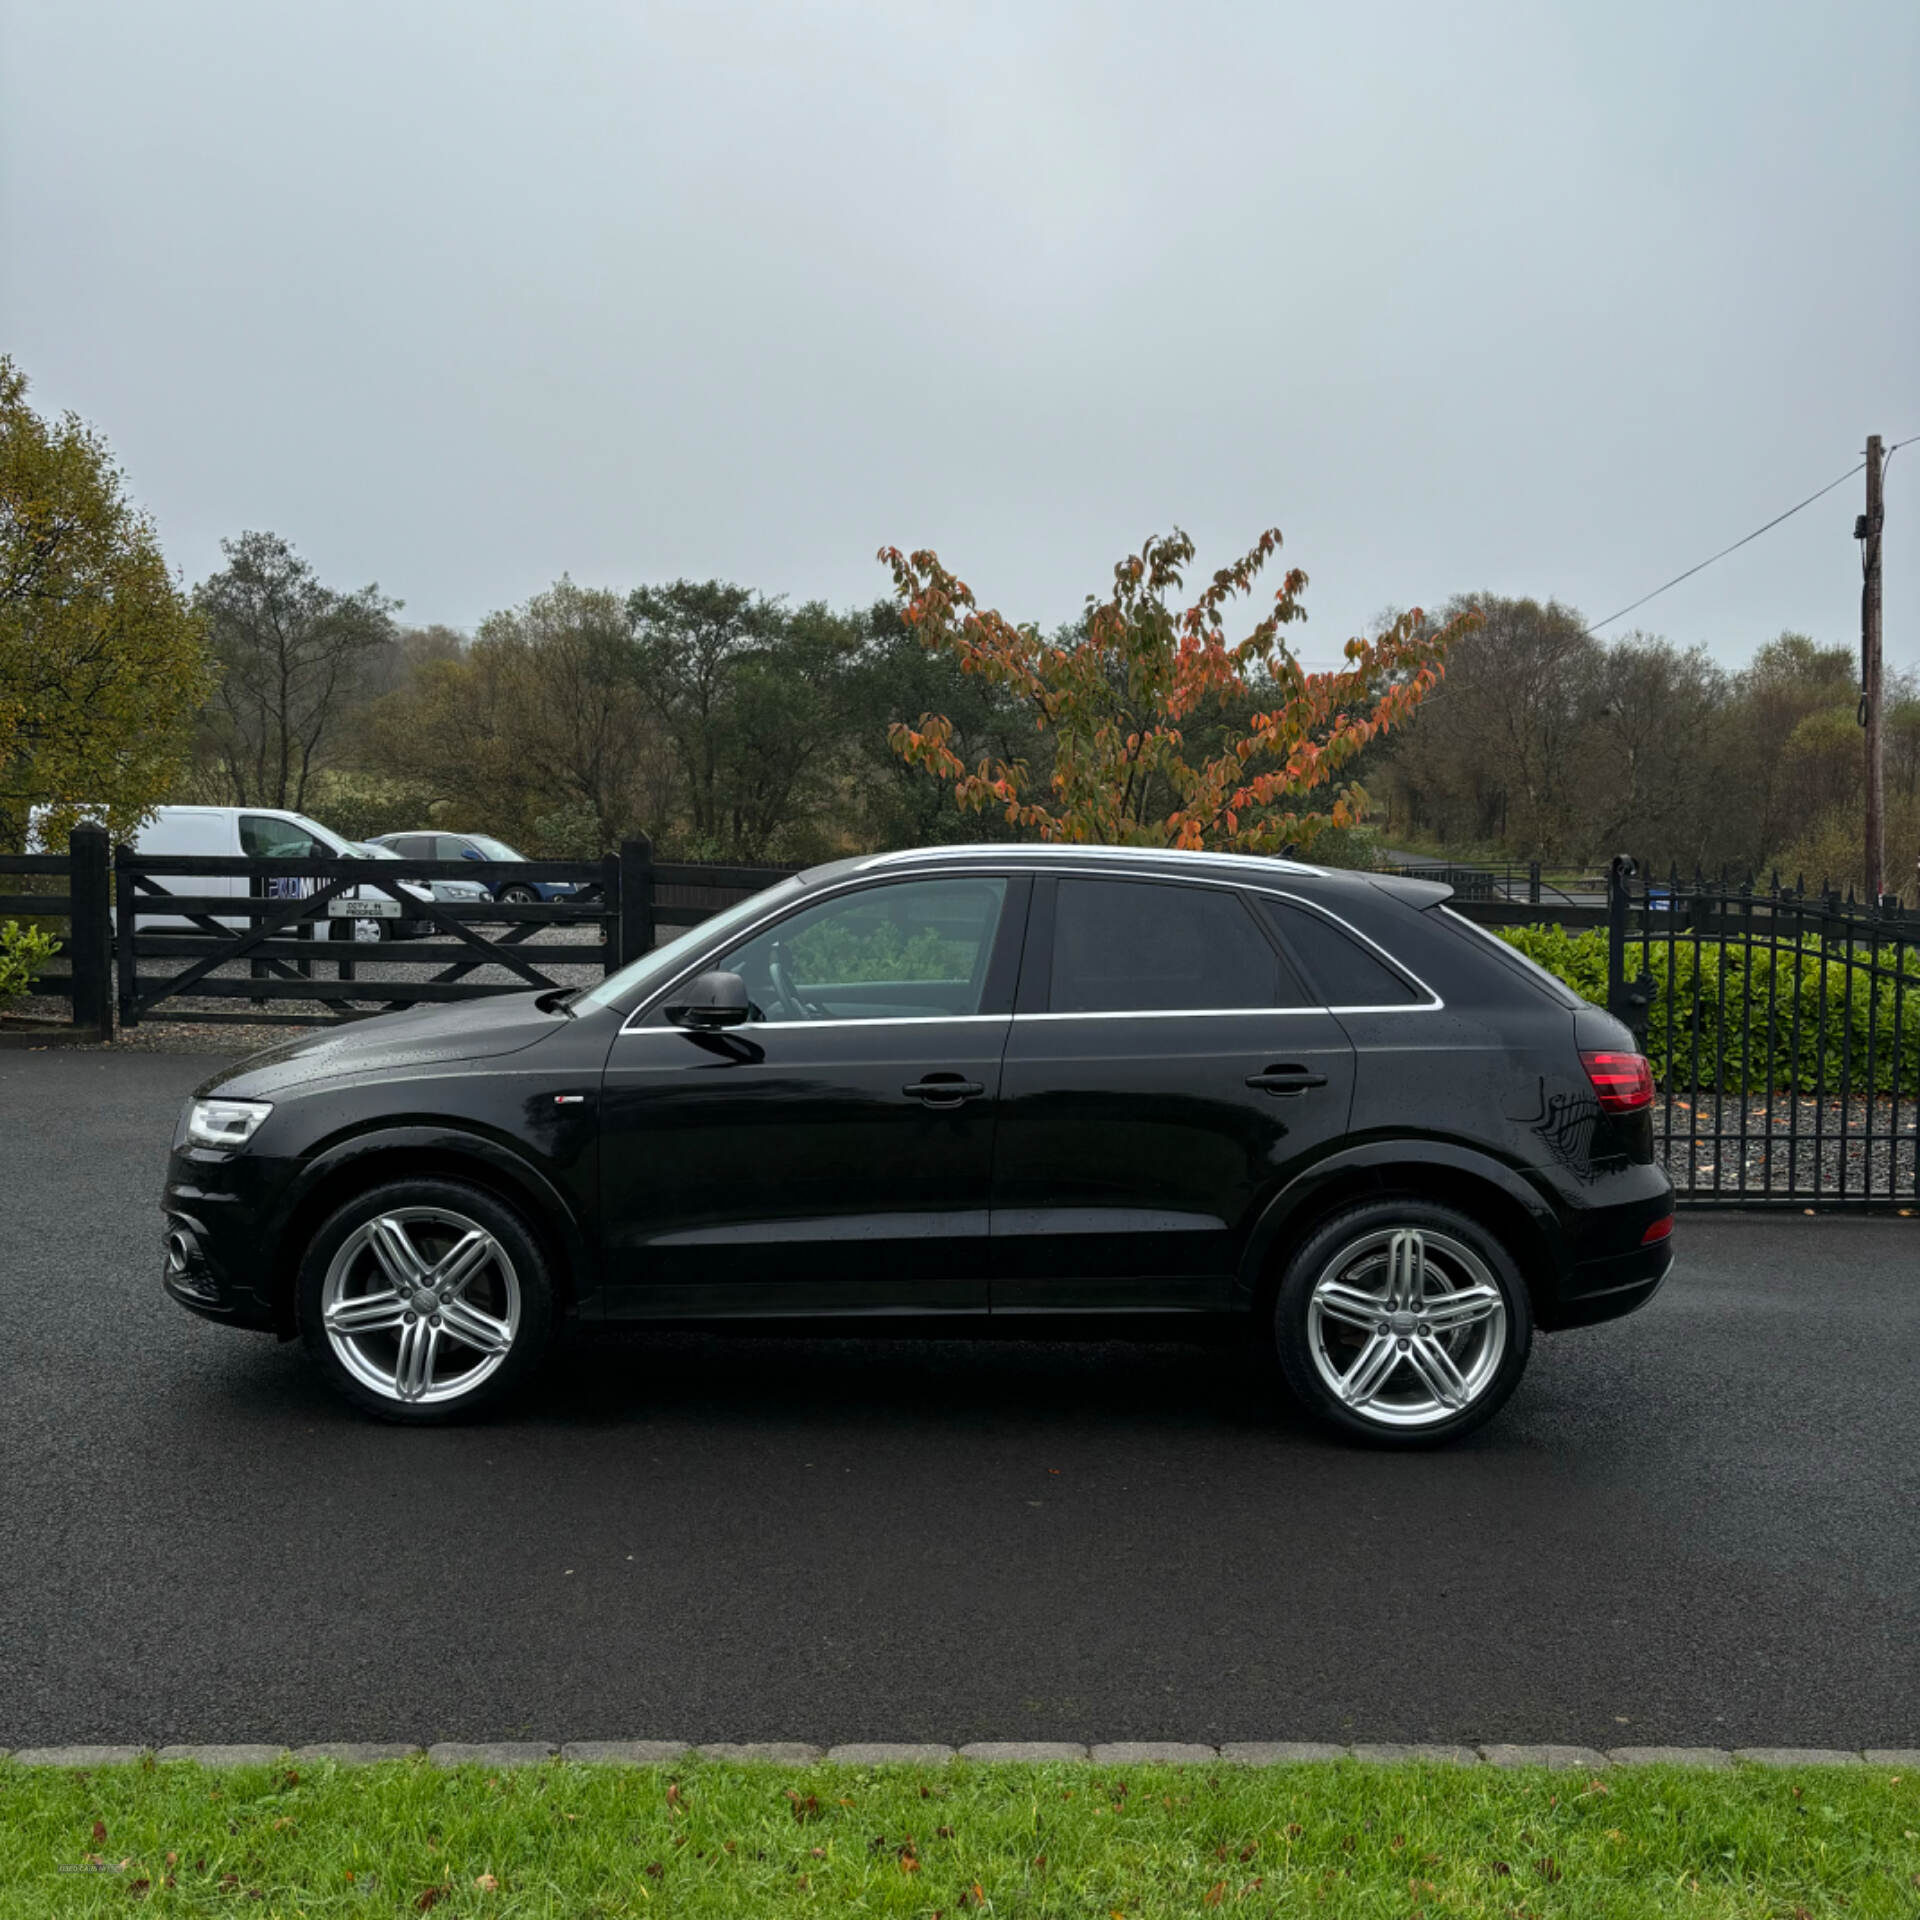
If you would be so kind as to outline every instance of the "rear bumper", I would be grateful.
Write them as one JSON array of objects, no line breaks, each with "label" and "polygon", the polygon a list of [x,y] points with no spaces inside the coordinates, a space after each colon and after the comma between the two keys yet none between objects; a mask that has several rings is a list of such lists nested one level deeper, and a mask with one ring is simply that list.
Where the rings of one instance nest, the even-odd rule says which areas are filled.
[{"label": "rear bumper", "polygon": [[1537,1322],[1544,1331],[1588,1325],[1631,1313],[1651,1299],[1673,1265],[1673,1232],[1649,1242],[1645,1236],[1674,1214],[1673,1188],[1665,1170],[1647,1161],[1614,1168],[1601,1177],[1582,1181],[1570,1179],[1562,1168],[1537,1177],[1546,1188],[1560,1227],[1560,1257],[1550,1285],[1537,1290]]},{"label": "rear bumper", "polygon": [[1577,1263],[1566,1275],[1552,1327],[1567,1328],[1593,1324],[1633,1312],[1651,1300],[1670,1270],[1673,1259],[1672,1235],[1652,1245]]}]

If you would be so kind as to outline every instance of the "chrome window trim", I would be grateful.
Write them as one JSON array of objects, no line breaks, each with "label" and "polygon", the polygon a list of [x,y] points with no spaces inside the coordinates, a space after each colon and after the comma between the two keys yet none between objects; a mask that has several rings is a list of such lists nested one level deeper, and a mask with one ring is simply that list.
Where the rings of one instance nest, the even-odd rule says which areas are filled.
[{"label": "chrome window trim", "polygon": [[1237,1017],[1258,1017],[1262,1018],[1318,1016],[1365,1009],[1311,1005],[1291,1007],[1172,1008],[1149,1008],[1114,1010],[1029,1012],[1014,1015],[1017,1020],[1042,1021],[1138,1020]]},{"label": "chrome window trim", "polygon": [[669,1034],[685,1037],[696,1032],[711,1031],[734,1034],[796,1031],[804,1029],[914,1025],[1005,1024],[1017,1016],[1011,1014],[977,1015],[881,1016],[872,1019],[853,1017],[788,1021],[750,1021],[719,1029],[695,1029],[673,1025],[623,1028],[620,1035]]},{"label": "chrome window trim", "polygon": [[[1001,1020],[1053,1020],[1329,1013],[1423,1013],[1444,1010],[1444,1000],[1422,978],[1355,926],[1321,904],[1278,888],[1224,875],[1197,874],[1188,879],[1145,871],[1134,876],[1150,883],[1203,885],[1271,895],[1327,918],[1429,997],[1424,1003],[1318,1005],[1292,1008],[1268,1007],[1224,1009],[1136,1009],[1113,1012],[1054,1012],[994,1015],[909,1016],[793,1022],[747,1022],[762,1029]],[[733,936],[734,944],[743,944],[786,913],[862,889],[862,877],[872,867],[916,857],[911,851],[873,856],[840,883],[792,896]],[[707,968],[711,953],[702,957],[634,1009],[623,1022],[615,1039],[637,1032],[687,1032],[679,1027],[648,1028],[639,1023],[678,986]],[[1125,848],[1090,848],[1077,845],[1058,854],[1063,861],[1092,853],[1134,857],[1144,850]],[[955,878],[1018,877],[1014,872],[995,872],[990,864],[987,871],[953,872]],[[1243,863],[1235,855],[1181,855],[1239,867]],[[1287,870],[1325,878],[1324,870],[1293,865]],[[1091,865],[1081,870],[1081,877],[1113,878]],[[996,862],[1006,854],[1004,849],[988,857]]]}]

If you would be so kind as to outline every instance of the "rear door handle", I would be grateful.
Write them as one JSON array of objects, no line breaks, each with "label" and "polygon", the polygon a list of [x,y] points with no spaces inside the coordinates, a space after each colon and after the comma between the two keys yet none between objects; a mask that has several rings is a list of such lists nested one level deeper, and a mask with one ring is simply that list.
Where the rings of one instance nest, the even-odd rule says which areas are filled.
[{"label": "rear door handle", "polygon": [[905,1085],[902,1090],[906,1096],[917,1098],[930,1105],[956,1105],[968,1099],[980,1097],[986,1090],[981,1083],[964,1080],[952,1074],[930,1074],[917,1082]]},{"label": "rear door handle", "polygon": [[1277,1065],[1247,1077],[1246,1084],[1248,1088],[1280,1096],[1300,1094],[1327,1084],[1327,1076],[1293,1065]]}]

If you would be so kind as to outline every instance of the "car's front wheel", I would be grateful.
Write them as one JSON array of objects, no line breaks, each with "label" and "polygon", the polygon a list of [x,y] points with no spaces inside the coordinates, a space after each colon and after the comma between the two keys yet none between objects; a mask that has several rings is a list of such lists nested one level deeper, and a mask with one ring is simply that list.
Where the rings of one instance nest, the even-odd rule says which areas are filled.
[{"label": "car's front wheel", "polygon": [[502,889],[498,897],[502,903],[520,905],[537,904],[539,899],[537,892],[531,886],[517,883],[509,885]]},{"label": "car's front wheel", "polygon": [[1533,1322],[1526,1285],[1505,1245],[1476,1220],[1451,1208],[1415,1200],[1382,1200],[1353,1208],[1324,1222],[1287,1262],[1275,1301],[1275,1340],[1283,1371],[1297,1394],[1322,1420],[1349,1436],[1396,1448],[1435,1445],[1473,1430],[1493,1415],[1511,1394],[1526,1366]]},{"label": "car's front wheel", "polygon": [[321,1226],[305,1252],[298,1274],[300,1328],[308,1348],[335,1386],[360,1408],[383,1419],[410,1424],[445,1423],[497,1403],[524,1379],[548,1344],[553,1320],[553,1285],[541,1250],[519,1215],[485,1192],[450,1179],[420,1178],[389,1182],[348,1201]]}]

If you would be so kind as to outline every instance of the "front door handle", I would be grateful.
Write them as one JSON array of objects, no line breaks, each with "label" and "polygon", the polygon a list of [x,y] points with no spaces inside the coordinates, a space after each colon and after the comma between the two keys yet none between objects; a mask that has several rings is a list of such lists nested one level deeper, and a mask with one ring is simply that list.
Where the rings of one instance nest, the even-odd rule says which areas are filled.
[{"label": "front door handle", "polygon": [[930,1074],[917,1082],[905,1085],[902,1090],[905,1095],[935,1106],[957,1105],[966,1100],[984,1095],[985,1088],[981,1083],[964,1080],[953,1074]]},{"label": "front door handle", "polygon": [[1279,1096],[1296,1095],[1327,1085],[1327,1076],[1295,1065],[1276,1065],[1247,1077],[1247,1088]]}]

